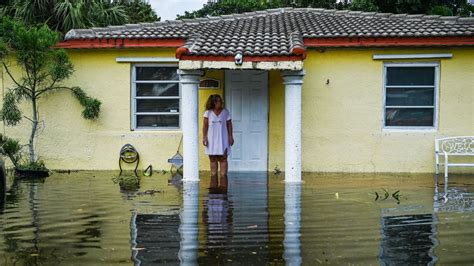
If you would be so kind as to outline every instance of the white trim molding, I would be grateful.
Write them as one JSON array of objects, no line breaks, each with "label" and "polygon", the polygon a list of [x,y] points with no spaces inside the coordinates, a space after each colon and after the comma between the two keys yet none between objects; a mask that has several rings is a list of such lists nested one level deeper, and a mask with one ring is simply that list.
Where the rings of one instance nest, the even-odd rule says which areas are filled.
[{"label": "white trim molding", "polygon": [[178,59],[170,57],[117,57],[116,60],[117,63],[178,63],[179,61]]},{"label": "white trim molding", "polygon": [[237,69],[258,70],[303,70],[303,61],[289,61],[267,62],[248,62],[244,61],[241,65],[236,65],[235,62],[227,61],[210,61],[188,60],[179,60],[179,68],[185,70],[213,69],[232,69],[239,70]]},{"label": "white trim molding", "polygon": [[448,59],[453,57],[453,53],[441,53],[439,54],[374,54],[373,57],[374,60],[380,60],[399,59],[435,59],[448,58]]}]

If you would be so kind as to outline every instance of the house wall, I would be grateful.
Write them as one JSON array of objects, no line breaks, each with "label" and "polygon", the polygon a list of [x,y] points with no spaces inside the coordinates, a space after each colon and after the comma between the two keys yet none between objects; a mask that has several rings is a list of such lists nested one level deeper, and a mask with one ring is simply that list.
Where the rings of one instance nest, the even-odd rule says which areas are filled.
[{"label": "house wall", "polygon": [[[303,171],[352,172],[434,172],[434,138],[449,135],[472,135],[474,131],[474,76],[474,48],[435,50],[353,50],[345,49],[320,51],[310,50],[304,64],[307,73],[304,79],[302,106]],[[88,121],[81,118],[81,107],[75,98],[67,91],[47,95],[40,103],[40,114],[44,123],[37,142],[39,154],[50,169],[118,169],[118,157],[120,148],[127,143],[134,145],[140,153],[141,162],[139,169],[144,169],[151,163],[155,169],[170,169],[170,164],[166,161],[177,151],[182,131],[132,131],[130,124],[131,119],[130,102],[131,89],[130,85],[131,63],[116,63],[117,56],[143,57],[174,57],[175,49],[142,49],[110,50],[68,50],[76,71],[67,84],[81,86],[91,95],[102,101],[102,112],[98,121]],[[432,132],[406,131],[402,132],[386,131],[382,130],[383,116],[383,61],[371,59],[373,54],[413,53],[453,52],[453,59],[439,59],[441,72],[440,88],[439,129]],[[279,71],[269,71],[269,171],[277,167],[284,170],[284,87]],[[200,90],[199,95],[200,114],[204,113],[204,104],[209,95],[215,93],[224,94],[224,70],[206,71],[206,76],[221,79],[221,88],[216,90]],[[25,144],[29,133],[29,124],[24,120],[20,126],[14,127],[3,126],[3,132],[9,136],[21,138]],[[203,171],[210,168],[201,144],[200,166]],[[4,72],[0,83],[3,92],[12,84]],[[23,109],[29,115],[29,106],[25,105]],[[413,60],[425,62],[434,60]],[[200,129],[203,123],[200,115]]]},{"label": "house wall", "polygon": [[[116,58],[120,56],[139,57],[174,57],[176,49],[136,49],[134,50],[68,50],[72,62],[75,68],[75,73],[65,84],[83,87],[86,92],[102,101],[101,112],[99,119],[95,121],[88,121],[81,117],[82,108],[72,94],[67,91],[60,91],[46,96],[39,102],[39,112],[43,123],[37,143],[38,154],[45,162],[50,169],[118,169],[119,153],[122,146],[128,143],[133,144],[140,154],[140,164],[139,169],[144,169],[151,164],[155,170],[170,170],[170,164],[166,161],[175,154],[181,139],[181,131],[176,130],[156,131],[131,131],[131,63],[117,63]],[[27,143],[30,130],[30,124],[27,120],[23,119],[22,123],[15,127],[2,126],[2,132],[8,136],[22,139],[22,143]],[[222,88],[217,90],[202,90],[199,95],[200,112],[203,113],[205,100],[212,93],[222,94]],[[2,68],[3,77],[0,81],[2,95],[12,83]],[[220,78],[223,82],[223,71],[208,71],[206,76]],[[202,148],[201,157],[201,166],[204,170],[209,168]],[[23,103],[22,108],[25,115],[29,116],[31,107]],[[14,69],[14,75],[18,77],[20,73],[18,69]],[[135,165],[125,166],[126,169],[133,169]]]},{"label": "house wall", "polygon": [[[302,171],[341,172],[434,172],[434,140],[438,137],[458,135],[472,135],[474,131],[474,48],[457,48],[432,50],[424,49],[373,50],[351,49],[326,50],[322,51],[310,50],[304,64],[306,74],[302,91]],[[383,130],[383,62],[440,62],[439,111],[439,129],[432,131],[405,131]],[[277,73],[272,74],[270,93],[270,153],[269,170],[277,166],[284,168],[284,103],[280,100],[284,95],[284,89],[281,78]],[[428,60],[372,60],[373,54],[406,54],[409,53],[453,53],[452,59]],[[472,172],[472,168],[458,170]]]}]

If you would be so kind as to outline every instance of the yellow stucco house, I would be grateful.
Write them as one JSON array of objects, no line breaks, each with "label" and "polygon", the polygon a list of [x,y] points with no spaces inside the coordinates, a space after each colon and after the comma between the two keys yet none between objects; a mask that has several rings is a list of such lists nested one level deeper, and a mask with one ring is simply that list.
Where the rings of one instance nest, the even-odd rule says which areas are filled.
[{"label": "yellow stucco house", "polygon": [[[205,101],[210,94],[221,94],[233,118],[235,142],[230,159],[230,171],[270,171],[277,167],[284,171],[287,179],[299,180],[302,172],[434,172],[434,140],[439,137],[457,135],[472,135],[474,131],[474,18],[442,17],[437,16],[371,13],[317,9],[284,8],[215,17],[76,30],[70,31],[58,46],[67,49],[76,70],[69,82],[82,87],[91,95],[102,101],[102,112],[98,121],[81,120],[79,103],[61,93],[50,95],[40,111],[44,124],[38,143],[38,153],[51,169],[117,169],[119,148],[128,143],[133,144],[141,155],[141,169],[151,164],[156,169],[169,169],[168,159],[175,153],[183,136],[184,179],[198,180],[198,170],[208,170],[208,161],[203,151],[200,132]],[[3,127],[8,136],[27,137],[22,128]],[[11,82],[2,74],[2,90],[6,89]]]}]

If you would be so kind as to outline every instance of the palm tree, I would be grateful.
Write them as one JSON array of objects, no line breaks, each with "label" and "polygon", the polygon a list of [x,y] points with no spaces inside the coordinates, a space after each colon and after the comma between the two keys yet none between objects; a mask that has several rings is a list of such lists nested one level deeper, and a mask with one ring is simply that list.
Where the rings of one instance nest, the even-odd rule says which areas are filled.
[{"label": "palm tree", "polygon": [[143,15],[144,14],[142,22],[147,22],[159,20],[156,14],[148,3],[143,0],[123,0],[119,1],[111,0],[10,0],[3,9],[3,14],[8,15],[29,25],[36,25],[45,23],[52,29],[65,33],[71,29],[96,27],[112,25],[122,25],[128,23],[138,22],[133,16],[139,8]]}]

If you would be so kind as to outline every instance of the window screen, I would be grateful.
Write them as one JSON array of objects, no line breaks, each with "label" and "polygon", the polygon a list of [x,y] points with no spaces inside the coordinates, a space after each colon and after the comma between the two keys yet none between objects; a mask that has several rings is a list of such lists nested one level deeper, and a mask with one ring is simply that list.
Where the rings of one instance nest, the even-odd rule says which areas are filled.
[{"label": "window screen", "polygon": [[385,91],[385,127],[433,127],[435,124],[436,98],[436,66],[415,66],[386,66]]},{"label": "window screen", "polygon": [[138,129],[180,128],[180,93],[179,78],[177,72],[178,66],[134,66],[132,90],[133,122],[133,128]]}]

